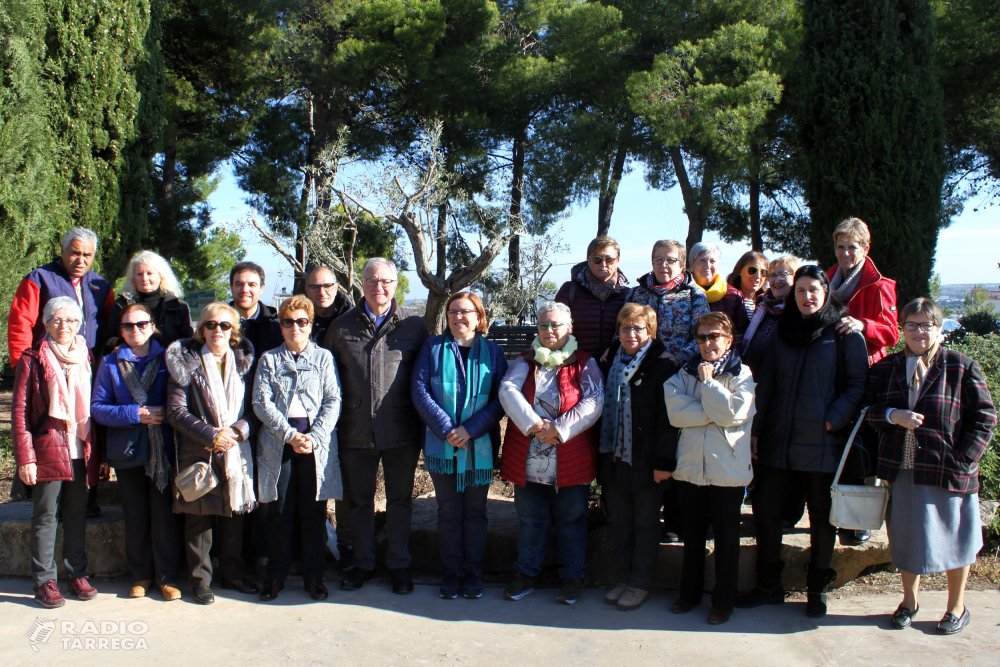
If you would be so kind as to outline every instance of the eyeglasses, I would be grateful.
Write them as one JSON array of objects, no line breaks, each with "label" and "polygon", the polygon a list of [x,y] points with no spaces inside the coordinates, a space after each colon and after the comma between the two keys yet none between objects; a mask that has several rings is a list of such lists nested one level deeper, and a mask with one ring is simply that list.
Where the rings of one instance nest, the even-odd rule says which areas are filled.
[{"label": "eyeglasses", "polygon": [[618,257],[606,256],[595,255],[590,257],[590,262],[596,265],[610,265],[618,261]]},{"label": "eyeglasses", "polygon": [[763,273],[763,270],[756,266],[748,266],[750,267],[746,267],[748,275],[756,275],[759,273],[757,272]]},{"label": "eyeglasses", "polygon": [[787,278],[793,275],[793,273],[786,271],[779,271],[781,272],[776,272],[768,274],[768,278],[772,280],[780,278]]},{"label": "eyeglasses", "polygon": [[918,330],[927,333],[931,332],[937,325],[932,322],[924,322],[920,323],[912,322],[906,322],[904,325],[904,329],[909,332],[914,332]]},{"label": "eyeglasses", "polygon": [[647,328],[643,326],[623,326],[619,328],[620,336],[625,336],[631,334],[638,336],[643,332],[647,331]]},{"label": "eyeglasses", "polygon": [[309,284],[308,287],[310,291],[314,293],[318,293],[321,291],[332,291],[336,290],[337,283],[325,283],[321,284]]},{"label": "eyeglasses", "polygon": [[657,257],[652,260],[652,264],[655,266],[675,266],[681,264],[681,259],[672,257],[663,258]]},{"label": "eyeglasses", "polygon": [[710,341],[715,342],[722,338],[729,337],[724,334],[717,332],[713,332],[713,333],[702,335],[701,334],[695,335],[695,340],[696,339],[699,345],[704,344]]},{"label": "eyeglasses", "polygon": [[137,329],[140,331],[144,331],[152,323],[148,319],[147,321],[133,322],[121,322],[120,326],[123,331],[132,331]]},{"label": "eyeglasses", "polygon": [[280,320],[282,328],[291,329],[294,325],[301,329],[304,329],[311,325],[312,321],[305,318],[299,318],[295,319],[289,318],[284,318]]},{"label": "eyeglasses", "polygon": [[80,324],[80,320],[73,318],[55,318],[50,320],[56,327],[60,327],[65,326],[72,327]]},{"label": "eyeglasses", "polygon": [[209,320],[204,323],[204,327],[209,330],[213,330],[213,331],[217,328],[223,331],[228,331],[233,328],[232,323],[223,321],[219,321]]},{"label": "eyeglasses", "polygon": [[461,316],[467,316],[471,314],[479,314],[474,308],[470,310],[451,310],[447,312],[447,316],[454,318]]},{"label": "eyeglasses", "polygon": [[384,287],[388,288],[389,287],[396,282],[396,279],[365,279],[364,282],[366,286],[372,288],[377,286],[380,284]]},{"label": "eyeglasses", "polygon": [[555,331],[564,327],[569,326],[565,323],[551,323],[541,322],[537,324],[538,329],[543,332],[548,331]]}]

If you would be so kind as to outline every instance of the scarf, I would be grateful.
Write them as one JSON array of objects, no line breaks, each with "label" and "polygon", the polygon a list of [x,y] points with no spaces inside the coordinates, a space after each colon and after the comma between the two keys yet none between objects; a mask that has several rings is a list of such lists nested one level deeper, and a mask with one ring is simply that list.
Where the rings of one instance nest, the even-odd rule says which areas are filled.
[{"label": "scarf", "polygon": [[642,348],[632,357],[628,357],[623,349],[616,355],[609,372],[604,391],[604,409],[600,438],[600,449],[601,453],[614,452],[613,458],[630,465],[632,461],[632,430],[631,381],[655,339],[650,338]]},{"label": "scarf", "polygon": [[713,304],[721,300],[728,293],[728,285],[722,275],[718,274],[711,285],[707,288],[703,288],[705,292],[709,304]]},{"label": "scarf", "polygon": [[661,285],[656,280],[655,273],[651,272],[648,274],[645,283],[647,288],[654,290],[661,293],[668,293],[680,285],[686,277],[685,273],[682,271],[680,274],[666,283]]},{"label": "scarf", "polygon": [[861,277],[862,271],[866,263],[867,259],[857,265],[845,279],[842,269],[839,265],[833,277],[830,282],[831,289],[838,297],[841,301],[845,303],[849,302]]},{"label": "scarf", "polygon": [[69,439],[71,453],[77,440],[89,442],[90,434],[91,368],[86,340],[78,334],[69,347],[62,346],[46,335],[38,349],[46,367],[45,374],[49,395],[49,416],[65,422]]},{"label": "scarf", "polygon": [[[932,361],[939,349],[942,338],[938,338],[924,355],[919,355],[912,351],[907,344],[904,348],[904,352],[906,360],[906,374],[908,390],[908,407],[912,411],[922,390],[924,380],[928,372]],[[907,429],[904,438],[903,458],[901,464],[901,470],[913,470],[917,445],[913,429]]]},{"label": "scarf", "polygon": [[[466,379],[466,388],[463,405],[459,405],[458,388],[458,362],[461,358],[454,348],[455,342],[450,332],[445,334],[442,343],[432,346],[431,354],[440,361],[441,382],[440,387],[440,396],[432,396],[456,424],[461,424],[486,407],[489,401],[493,378],[489,347],[481,334],[475,337],[463,374]],[[455,449],[446,439],[438,437],[430,428],[426,428],[425,445],[425,467],[430,472],[449,474],[457,470],[457,489],[460,493],[468,486],[481,486],[492,483],[493,473],[492,444],[489,433],[472,440],[466,449]],[[468,458],[472,454],[472,465],[470,470]],[[432,382],[432,394],[437,393]]]},{"label": "scarf", "polygon": [[[215,356],[206,344],[201,347],[202,362],[208,379],[209,387],[218,415],[217,428],[227,428],[243,417],[245,384],[236,369],[235,355],[231,349],[227,349],[223,362],[224,379],[220,373],[218,363]],[[245,440],[223,453],[224,466],[229,490],[230,508],[233,513],[243,513],[251,511],[257,505],[253,487],[253,461],[249,441]]]},{"label": "scarf", "polygon": [[[712,366],[712,377],[714,378],[722,374],[730,374],[734,376],[738,376],[742,367],[742,357],[730,347],[718,360],[711,362]],[[698,378],[698,368],[705,360],[700,353],[692,356],[684,365],[684,370],[694,377]]]},{"label": "scarf", "polygon": [[574,266],[576,280],[583,285],[597,298],[602,302],[610,298],[616,290],[625,286],[628,284],[628,280],[620,270],[617,272],[615,281],[611,284],[604,283],[596,278],[590,270],[588,262],[584,262]]},{"label": "scarf", "polygon": [[556,368],[564,364],[569,357],[577,350],[577,342],[574,336],[569,335],[567,342],[560,350],[552,350],[543,346],[537,336],[532,343],[532,348],[534,351],[534,360],[539,364],[548,368]]},{"label": "scarf", "polygon": [[794,301],[794,294],[790,294],[787,298],[786,305],[778,321],[778,334],[785,343],[794,348],[807,347],[820,338],[826,329],[840,320],[847,314],[847,308],[833,295],[827,294],[827,301],[819,311],[807,317],[803,317],[797,305]]},{"label": "scarf", "polygon": [[[138,375],[135,362],[118,357],[117,364],[120,373],[134,401],[140,406],[147,406],[149,390],[155,382],[162,358],[162,349],[156,341],[151,341],[150,356],[141,376]],[[145,467],[147,477],[154,481],[158,490],[162,492],[168,483],[169,467],[166,457],[161,425],[157,424],[147,424],[150,446],[150,455]]]}]

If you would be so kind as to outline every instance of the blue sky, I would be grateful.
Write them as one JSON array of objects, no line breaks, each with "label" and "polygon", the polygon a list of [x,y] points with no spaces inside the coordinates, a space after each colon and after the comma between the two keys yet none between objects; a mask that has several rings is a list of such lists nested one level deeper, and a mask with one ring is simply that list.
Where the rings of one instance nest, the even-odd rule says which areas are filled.
[{"label": "blue sky", "polygon": [[[623,178],[616,202],[610,233],[621,245],[621,269],[632,282],[650,269],[650,250],[655,240],[667,238],[683,241],[688,233],[679,187],[664,192],[648,189],[639,168]],[[935,269],[941,275],[943,284],[968,283],[1000,284],[1000,210],[983,197],[967,201],[964,213],[939,235]],[[566,254],[551,258],[555,265],[548,275],[558,284],[566,280],[570,266],[584,258],[587,245],[597,231],[597,202],[595,197],[587,206],[575,207],[562,223],[562,241],[570,247]],[[252,229],[242,231],[249,258],[263,265],[267,275],[263,300],[270,301],[274,293],[292,288],[293,274],[287,262],[255,236]],[[209,200],[216,223],[232,227],[250,211],[244,195],[227,169],[223,172],[219,187]],[[749,249],[749,244],[723,244],[714,232],[705,234],[705,240],[716,242],[722,249],[721,265],[727,274],[742,253]],[[427,292],[411,270],[410,274],[411,298],[424,298]],[[873,230],[872,258],[878,263],[878,232]],[[498,259],[497,266],[505,265],[505,255]]]}]

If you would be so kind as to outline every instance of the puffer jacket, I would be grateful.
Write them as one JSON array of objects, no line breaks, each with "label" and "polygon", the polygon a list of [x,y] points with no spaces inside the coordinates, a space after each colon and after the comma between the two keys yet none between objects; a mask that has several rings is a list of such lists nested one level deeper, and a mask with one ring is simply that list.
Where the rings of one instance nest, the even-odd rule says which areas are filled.
[{"label": "puffer jacket", "polygon": [[308,433],[314,443],[313,451],[316,479],[316,500],[343,499],[343,485],[339,461],[336,426],[341,410],[340,380],[336,365],[330,352],[311,342],[296,358],[284,344],[263,354],[258,364],[254,386],[253,409],[262,424],[258,437],[256,460],[259,502],[266,503],[278,500],[277,487],[284,447],[297,432],[289,423],[286,417],[293,396],[297,393],[309,419],[310,429]]},{"label": "puffer jacket", "polygon": [[[582,277],[588,262],[583,262],[574,266],[571,271],[571,280],[563,283],[554,300],[570,307],[573,321],[573,334],[577,341],[578,349],[599,360],[610,347],[616,332],[617,315],[629,296],[628,279],[619,271],[616,286],[608,299],[601,301],[588,288]],[[602,371],[606,374],[608,366],[602,363]]]},{"label": "puffer jacket", "polygon": [[755,401],[755,384],[750,369],[741,363],[738,353],[734,351],[724,369],[709,381],[699,380],[697,368],[702,359],[700,355],[691,358],[688,364],[666,382],[664,388],[666,406],[671,425],[681,429],[677,444],[674,478],[699,486],[739,487],[748,485],[753,477],[751,462],[750,430],[756,410]]},{"label": "puffer jacket", "polygon": [[417,447],[421,444],[423,432],[419,416],[414,406],[410,388],[412,368],[421,347],[429,334],[423,319],[408,312],[393,300],[390,312],[378,329],[364,311],[364,301],[330,324],[323,346],[332,352],[340,373],[343,396],[343,409],[338,426],[338,443],[341,448],[386,449],[401,446]]},{"label": "puffer jacket", "polygon": [[[866,257],[860,280],[847,305],[850,316],[861,321],[863,325],[861,333],[865,340],[869,358],[869,364],[874,365],[888,354],[885,348],[893,346],[897,343],[899,336],[898,314],[896,304],[895,281],[881,275],[870,258]],[[839,266],[836,265],[827,271],[827,277],[832,280]]]},{"label": "puffer jacket", "polygon": [[[174,486],[173,512],[186,514],[232,516],[223,453],[209,451],[216,435],[221,429],[214,426],[218,421],[218,410],[209,387],[209,380],[201,358],[202,343],[192,338],[176,341],[167,348],[166,357],[170,378],[168,384],[167,421],[174,430],[176,453],[176,470],[178,474],[199,461],[210,463],[219,481],[218,485],[202,497],[191,502],[186,501]],[[247,375],[254,357],[253,345],[245,338],[233,350],[237,373],[247,382]],[[243,441],[250,438],[250,429],[246,419],[242,417],[230,426]]]},{"label": "puffer jacket", "polygon": [[692,332],[692,328],[699,317],[710,312],[705,292],[694,281],[689,273],[685,273],[685,279],[676,287],[668,292],[657,290],[648,286],[653,274],[649,273],[639,278],[638,285],[631,290],[626,302],[650,306],[657,314],[657,337],[664,346],[666,352],[674,356],[680,365],[699,351]]}]

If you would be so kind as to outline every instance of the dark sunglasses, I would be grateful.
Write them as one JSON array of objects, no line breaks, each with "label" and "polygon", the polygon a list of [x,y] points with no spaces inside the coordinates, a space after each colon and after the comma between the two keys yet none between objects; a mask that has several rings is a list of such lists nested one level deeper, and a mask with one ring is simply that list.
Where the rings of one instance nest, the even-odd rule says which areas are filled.
[{"label": "dark sunglasses", "polygon": [[695,336],[696,341],[697,339],[698,344],[703,344],[709,341],[714,342],[725,336],[725,335],[721,333],[716,332],[711,334],[703,335],[699,334]]},{"label": "dark sunglasses", "polygon": [[137,329],[140,331],[144,331],[151,323],[148,319],[147,321],[133,322],[124,322],[120,323],[120,326],[123,331],[131,331]]},{"label": "dark sunglasses", "polygon": [[311,324],[311,321],[305,318],[291,319],[293,318],[284,318],[280,321],[283,328],[290,329],[296,324],[300,329],[304,329]]},{"label": "dark sunglasses", "polygon": [[749,266],[751,267],[747,267],[747,273],[750,275],[757,275],[759,271],[760,272],[763,272],[763,270],[756,266]]},{"label": "dark sunglasses", "polygon": [[209,330],[215,330],[217,327],[223,331],[228,331],[234,327],[230,322],[224,322],[209,320],[204,323],[204,327]]}]

